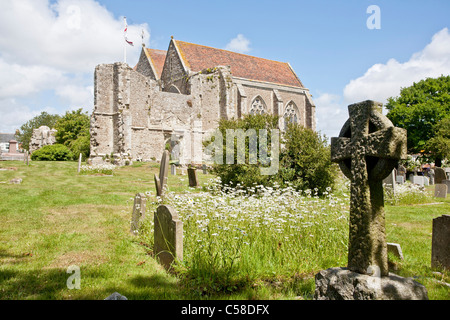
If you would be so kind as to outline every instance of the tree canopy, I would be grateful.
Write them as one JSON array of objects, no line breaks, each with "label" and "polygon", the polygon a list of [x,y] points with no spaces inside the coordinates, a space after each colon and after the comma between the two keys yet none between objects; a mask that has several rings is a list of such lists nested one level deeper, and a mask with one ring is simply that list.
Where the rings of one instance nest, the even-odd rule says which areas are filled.
[{"label": "tree canopy", "polygon": [[444,154],[440,152],[440,148],[436,141],[435,136],[440,132],[437,127],[442,120],[450,117],[450,76],[442,76],[438,78],[428,78],[413,84],[412,86],[401,89],[400,96],[389,98],[386,107],[388,110],[387,117],[392,121],[395,126],[407,129],[407,147],[409,153],[419,153],[428,155],[433,159],[439,162]]},{"label": "tree canopy", "polygon": [[41,126],[48,126],[51,130],[55,126],[57,121],[61,118],[60,115],[56,115],[50,114],[44,111],[40,115],[36,116],[21,126],[20,129],[16,133],[17,140],[22,144],[22,148],[29,151],[29,146],[33,132],[33,129],[37,129]]}]

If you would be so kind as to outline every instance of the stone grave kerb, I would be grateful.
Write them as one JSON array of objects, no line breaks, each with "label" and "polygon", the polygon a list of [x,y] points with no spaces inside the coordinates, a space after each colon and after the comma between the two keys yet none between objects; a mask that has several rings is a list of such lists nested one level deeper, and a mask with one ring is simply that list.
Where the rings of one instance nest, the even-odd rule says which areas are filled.
[{"label": "stone grave kerb", "polygon": [[382,104],[371,100],[358,103],[348,106],[349,118],[345,123],[338,137],[331,138],[331,158],[333,162],[337,162],[342,171],[351,181],[350,214],[348,261],[348,268],[353,271],[364,274],[369,273],[378,268],[382,277],[388,274],[387,246],[385,232],[385,226],[383,188],[382,180],[397,166],[400,159],[405,159],[407,155],[406,146],[406,130],[394,127],[391,121],[382,114]]}]

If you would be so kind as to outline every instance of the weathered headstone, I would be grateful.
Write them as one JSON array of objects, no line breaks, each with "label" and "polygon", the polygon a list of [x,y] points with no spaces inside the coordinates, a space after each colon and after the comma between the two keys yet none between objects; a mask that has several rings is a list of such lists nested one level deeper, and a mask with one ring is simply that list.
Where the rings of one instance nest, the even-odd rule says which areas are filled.
[{"label": "weathered headstone", "polygon": [[447,179],[446,178],[446,174],[444,169],[439,167],[435,167],[435,184],[441,184],[443,180]]},{"label": "weathered headstone", "polygon": [[402,164],[398,165],[398,170],[396,171],[398,171],[397,175],[401,175],[404,176],[405,181],[406,179],[406,172],[407,172],[406,168],[402,165],[400,165]]},{"label": "weathered headstone", "polygon": [[434,267],[450,269],[450,215],[443,215],[434,219],[433,218],[432,231],[432,255],[431,266]]},{"label": "weathered headstone", "polygon": [[79,155],[78,164],[78,173],[79,173],[81,169],[82,156],[81,152]]},{"label": "weathered headstone", "polygon": [[182,221],[178,219],[178,215],[176,211],[170,207],[165,205],[159,205],[154,215],[154,248],[155,256],[159,258],[161,264],[167,268],[170,268],[171,264],[176,260],[182,261],[183,257],[183,225]]},{"label": "weathered headstone", "polygon": [[203,172],[202,170],[203,175],[204,174],[207,174],[207,168],[206,164],[203,164],[202,167]]},{"label": "weathered headstone", "polygon": [[118,293],[119,292],[115,292],[103,300],[129,300],[125,297],[127,296],[124,296]]},{"label": "weathered headstone", "polygon": [[131,224],[131,228],[130,230],[132,234],[136,234],[139,229],[140,225],[140,223],[145,217],[146,205],[147,199],[144,193],[139,193],[135,196],[134,200],[132,216]]},{"label": "weathered headstone", "polygon": [[199,183],[198,182],[196,170],[195,168],[189,168],[187,169],[188,173],[189,185],[191,187],[198,187]]},{"label": "weathered headstone", "polygon": [[444,180],[443,179],[442,184],[445,184],[447,187],[447,193],[450,193],[450,180],[446,180],[448,179]]},{"label": "weathered headstone", "polygon": [[[391,121],[382,114],[382,104],[369,100],[348,106],[349,117],[340,132],[339,137],[331,139],[331,160],[338,163],[342,171],[351,181],[350,216],[348,258],[347,268],[331,268],[327,270],[323,270],[316,275],[316,284],[315,299],[427,299],[426,288],[414,281],[390,274],[388,270],[387,245],[385,233],[384,201],[383,196],[383,179],[392,172],[393,168],[398,165],[398,159],[406,159],[406,130],[394,127]],[[333,296],[339,292],[339,296]]]},{"label": "weathered headstone", "polygon": [[173,163],[171,166],[171,175],[176,175],[176,167]]},{"label": "weathered headstone", "polygon": [[428,175],[430,179],[430,185],[436,184],[435,183],[435,173],[434,169],[430,169],[428,173]]},{"label": "weathered headstone", "polygon": [[446,198],[448,192],[448,188],[446,184],[435,184],[435,190],[434,195],[435,197]]},{"label": "weathered headstone", "polygon": [[163,153],[160,164],[160,170],[159,175],[158,177],[155,173],[154,178],[157,196],[161,197],[165,194],[164,193],[167,188],[168,171],[169,167],[169,153],[166,149]]}]

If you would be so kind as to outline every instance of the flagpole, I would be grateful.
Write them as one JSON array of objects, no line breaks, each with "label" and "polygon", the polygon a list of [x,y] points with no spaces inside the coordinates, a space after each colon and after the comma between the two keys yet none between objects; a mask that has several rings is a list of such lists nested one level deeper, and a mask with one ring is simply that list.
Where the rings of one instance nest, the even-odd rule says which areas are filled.
[{"label": "flagpole", "polygon": [[[126,63],[126,48],[127,44],[128,43],[124,42],[124,63]],[[126,16],[125,18],[124,16],[125,32],[127,29]]]}]

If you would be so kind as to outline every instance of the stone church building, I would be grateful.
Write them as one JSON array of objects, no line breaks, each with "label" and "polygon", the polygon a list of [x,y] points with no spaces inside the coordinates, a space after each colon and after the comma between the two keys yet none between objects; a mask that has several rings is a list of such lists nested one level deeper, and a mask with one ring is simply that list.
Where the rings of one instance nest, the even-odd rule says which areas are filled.
[{"label": "stone church building", "polygon": [[308,89],[306,89],[289,64],[177,40],[172,38],[167,51],[150,49],[143,46],[138,64],[133,68],[124,63],[102,64],[95,68],[94,108],[91,118],[91,159],[93,164],[113,155],[118,160],[140,161],[159,160],[165,148],[171,149],[172,157],[185,164],[202,162],[202,137],[217,127],[219,118],[240,118],[247,114],[268,113],[280,116],[280,130],[284,129],[287,122],[295,122],[315,130],[315,107]]}]

